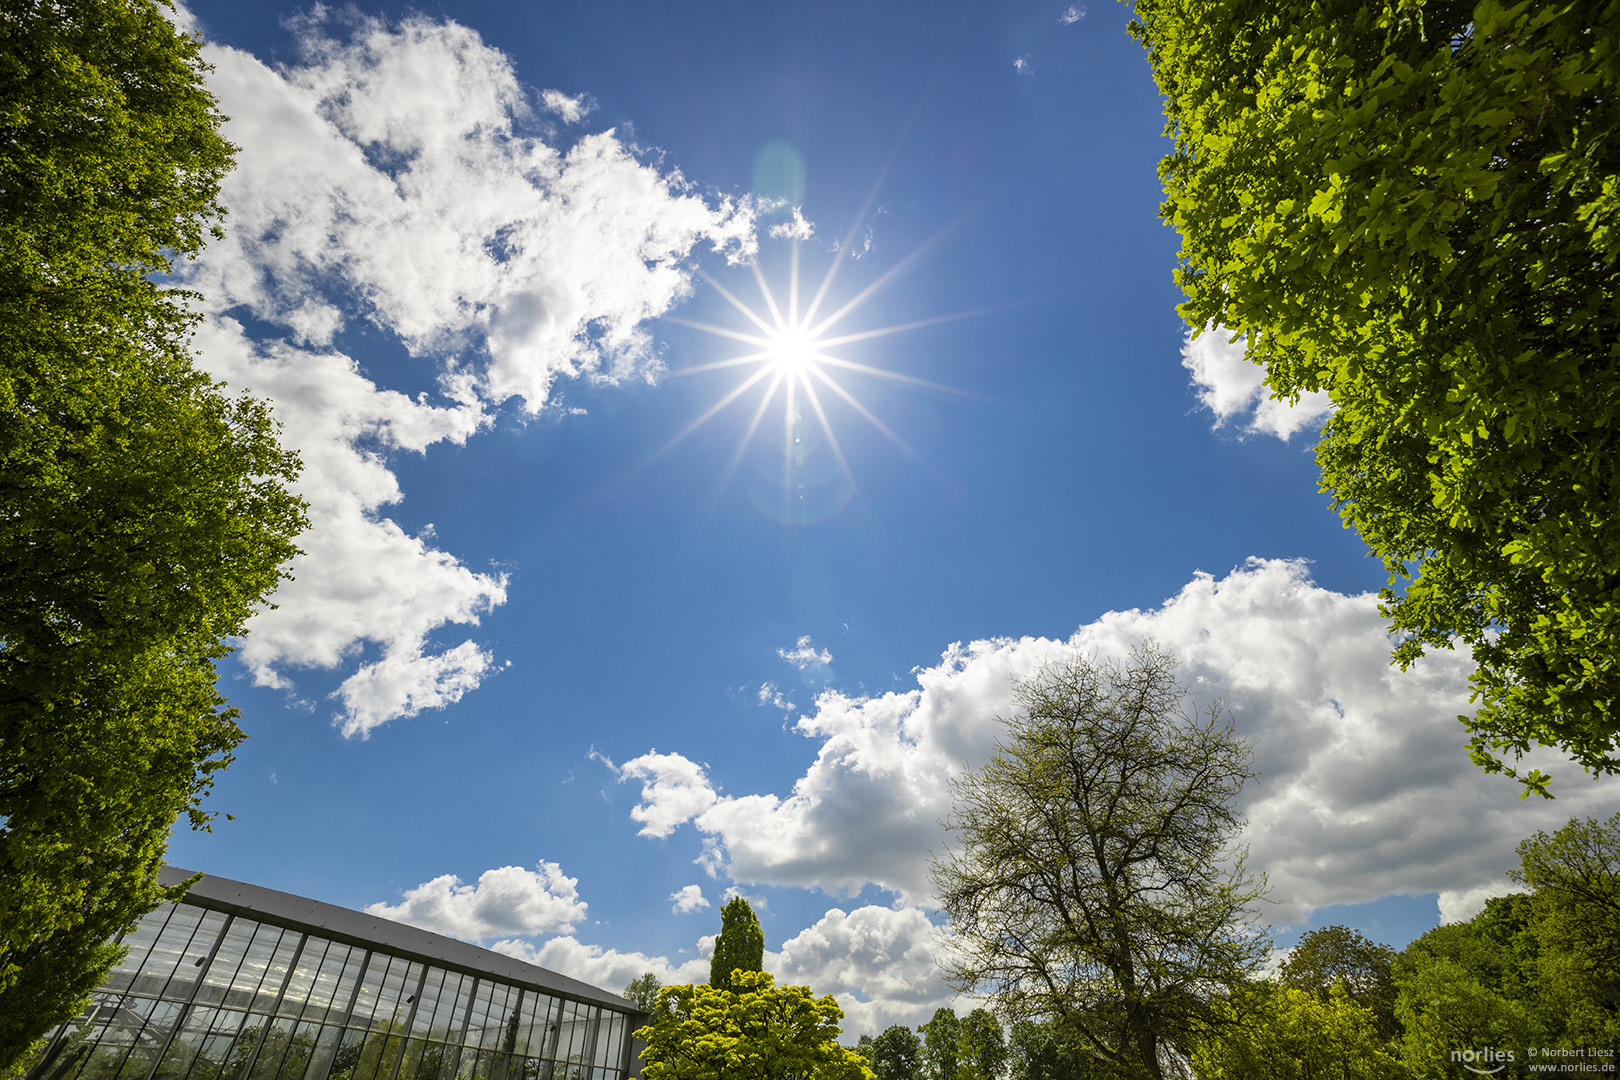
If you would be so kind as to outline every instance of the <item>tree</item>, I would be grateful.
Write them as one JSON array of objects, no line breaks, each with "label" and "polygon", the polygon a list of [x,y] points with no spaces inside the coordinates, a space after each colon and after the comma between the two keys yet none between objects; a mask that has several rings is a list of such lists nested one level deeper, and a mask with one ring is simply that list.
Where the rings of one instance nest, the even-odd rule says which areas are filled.
[{"label": "tree", "polygon": [[1009,1080],[1090,1080],[1096,1072],[1092,1059],[1071,1039],[1066,1038],[1048,1022],[1022,1020],[1013,1024],[1008,1039]]},{"label": "tree", "polygon": [[870,1041],[866,1048],[866,1057],[877,1080],[920,1080],[920,1056],[922,1044],[917,1034],[910,1028],[903,1025],[892,1025]]},{"label": "tree", "polygon": [[1123,665],[1079,658],[1046,668],[1013,690],[1018,711],[1008,719],[992,760],[953,783],[952,850],[933,864],[934,880],[955,944],[946,975],[956,988],[988,997],[1008,1019],[1047,1018],[1120,1075],[1161,1078],[1161,1059],[1186,1050],[1190,1035],[1207,1017],[1210,992],[1238,983],[1268,951],[1269,940],[1253,928],[1254,906],[1262,891],[1230,844],[1241,823],[1230,806],[1250,770],[1249,751],[1219,707],[1185,710],[1172,659],[1149,645]]},{"label": "tree", "polygon": [[1262,983],[1240,989],[1232,998],[1218,1003],[1217,1010],[1221,1021],[1202,1039],[1190,1057],[1197,1080],[1404,1080],[1409,1076],[1400,1059],[1378,1031],[1374,1011],[1355,1002],[1341,979],[1323,996],[1299,988]]},{"label": "tree", "polygon": [[1593,774],[1620,771],[1620,730],[1613,705],[1620,694],[1620,265],[1620,2],[1596,0],[1543,4],[1497,0],[1297,0],[1269,4],[1136,0],[1134,31],[1148,48],[1176,146],[1160,167],[1167,195],[1162,213],[1181,233],[1182,314],[1190,325],[1241,334],[1276,397],[1325,389],[1336,407],[1316,449],[1323,489],[1390,572],[1383,608],[1399,641],[1393,658],[1406,667],[1428,648],[1468,644],[1477,662],[1471,758],[1488,771],[1509,773],[1545,795],[1546,774],[1511,764],[1536,743],[1562,747]]},{"label": "tree", "polygon": [[1006,1066],[1008,1054],[1002,1025],[984,1008],[976,1008],[960,1021],[958,1040],[959,1063],[956,1075],[959,1080],[999,1080]]},{"label": "tree", "polygon": [[758,919],[748,902],[742,896],[734,896],[722,910],[722,929],[715,942],[710,965],[710,986],[729,990],[733,986],[732,973],[737,970],[755,972],[762,971],[764,938]]},{"label": "tree", "polygon": [[215,684],[215,664],[278,582],[304,523],[301,503],[289,493],[297,459],[279,447],[268,409],[255,400],[228,397],[192,367],[186,297],[155,282],[177,256],[193,256],[224,214],[215,197],[233,150],[221,137],[197,42],[178,32],[153,0],[18,0],[0,13],[0,357],[0,881],[0,1072],[20,1061],[36,1038],[71,1016],[121,952],[108,941],[171,894],[156,884],[169,831],[179,814],[207,828],[202,799],[242,735]]},{"label": "tree", "polygon": [[861,1055],[836,1043],[843,1013],[831,994],[815,999],[807,986],[776,987],[770,974],[736,968],[732,988],[692,985],[665,986],[659,993],[654,1022],[634,1033],[647,1044],[641,1055],[645,1080],[875,1080]]},{"label": "tree", "polygon": [[623,990],[622,996],[634,1004],[642,1012],[650,1013],[655,1009],[658,992],[662,985],[660,981],[653,972],[647,972],[630,981]]},{"label": "tree", "polygon": [[1352,1001],[1371,1010],[1377,1019],[1380,1036],[1387,1039],[1395,1034],[1394,1006],[1395,992],[1392,969],[1395,951],[1388,946],[1374,942],[1348,927],[1332,926],[1305,932],[1279,970],[1279,982],[1283,985],[1316,993],[1321,1000],[1327,1001],[1334,987],[1341,986]]},{"label": "tree", "polygon": [[942,1007],[937,1009],[929,1021],[918,1029],[922,1036],[922,1045],[919,1063],[923,1080],[956,1080],[960,1064],[960,1047],[961,1021],[952,1008]]}]

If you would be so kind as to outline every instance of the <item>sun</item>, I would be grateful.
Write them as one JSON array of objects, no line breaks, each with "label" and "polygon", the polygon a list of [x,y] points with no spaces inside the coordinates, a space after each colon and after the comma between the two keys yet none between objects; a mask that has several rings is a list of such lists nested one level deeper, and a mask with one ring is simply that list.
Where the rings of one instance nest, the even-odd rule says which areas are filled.
[{"label": "sun", "polygon": [[[740,399],[757,397],[720,484],[723,492],[776,403],[783,421],[779,443],[784,468],[777,482],[784,507],[768,511],[782,520],[803,523],[822,519],[840,508],[859,492],[832,420],[840,408],[852,411],[915,462],[924,459],[857,397],[850,384],[852,377],[869,377],[956,394],[949,387],[849,358],[844,347],[965,316],[952,315],[852,332],[833,332],[922,254],[915,251],[830,312],[824,312],[840,268],[849,261],[847,244],[835,249],[827,271],[807,303],[800,294],[800,240],[793,239],[785,288],[779,296],[756,261],[750,268],[760,296],[756,304],[747,303],[702,269],[697,274],[742,317],[742,325],[726,326],[666,316],[670,321],[743,346],[739,355],[673,368],[671,377],[735,371],[737,380],[657,452],[663,453]],[[841,495],[821,500],[834,508],[812,509],[812,492],[819,483],[824,489],[835,478]],[[817,474],[818,460],[827,463]]]}]

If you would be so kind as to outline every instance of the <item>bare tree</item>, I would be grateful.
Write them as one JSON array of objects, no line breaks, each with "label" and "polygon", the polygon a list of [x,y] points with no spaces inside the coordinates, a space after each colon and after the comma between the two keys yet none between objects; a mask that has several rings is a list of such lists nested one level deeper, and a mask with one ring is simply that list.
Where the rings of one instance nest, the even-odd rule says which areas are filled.
[{"label": "bare tree", "polygon": [[1114,1076],[1161,1080],[1168,1062],[1184,1062],[1189,1039],[1209,1017],[1208,998],[1252,973],[1269,950],[1270,938],[1256,927],[1255,910],[1265,883],[1244,870],[1244,851],[1231,843],[1242,824],[1231,804],[1253,774],[1249,750],[1218,703],[1207,709],[1188,706],[1171,657],[1150,644],[1121,665],[1082,658],[1046,668],[1014,689],[1016,708],[990,762],[953,783],[952,849],[933,863],[933,878],[955,942],[946,975],[957,989],[986,996],[1006,1020],[1047,1019]]}]

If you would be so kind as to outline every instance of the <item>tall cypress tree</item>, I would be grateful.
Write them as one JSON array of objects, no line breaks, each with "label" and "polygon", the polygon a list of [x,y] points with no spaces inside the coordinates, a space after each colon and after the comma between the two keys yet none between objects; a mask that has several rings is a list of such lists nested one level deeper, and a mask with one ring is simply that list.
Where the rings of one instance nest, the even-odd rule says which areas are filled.
[{"label": "tall cypress tree", "polygon": [[762,972],[764,936],[758,920],[750,905],[744,898],[737,896],[728,902],[722,910],[722,929],[716,940],[711,960],[710,986],[733,991],[732,974],[735,970]]}]

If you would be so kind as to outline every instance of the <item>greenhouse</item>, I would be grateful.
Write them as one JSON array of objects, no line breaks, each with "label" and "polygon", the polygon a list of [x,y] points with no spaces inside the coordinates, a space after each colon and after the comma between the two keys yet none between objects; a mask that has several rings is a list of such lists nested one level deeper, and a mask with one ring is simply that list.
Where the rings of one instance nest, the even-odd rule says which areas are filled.
[{"label": "greenhouse", "polygon": [[[121,940],[129,949],[82,1014],[55,1032],[27,1073],[27,1080],[624,1080],[637,1070],[633,1031],[646,1017],[621,997],[514,958],[422,930],[305,898],[215,877],[203,877],[180,903],[160,906]],[[166,867],[162,882],[170,886],[193,875]]]}]

